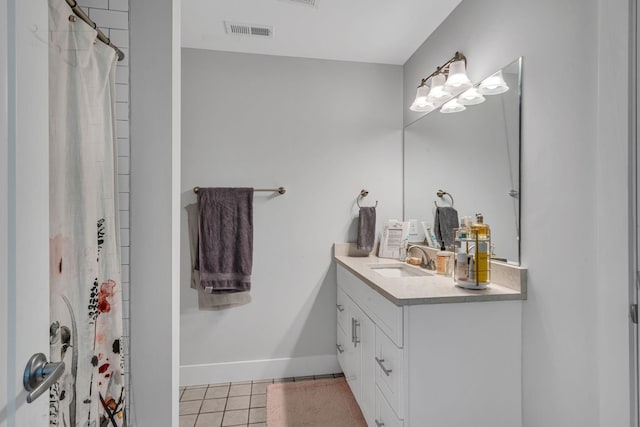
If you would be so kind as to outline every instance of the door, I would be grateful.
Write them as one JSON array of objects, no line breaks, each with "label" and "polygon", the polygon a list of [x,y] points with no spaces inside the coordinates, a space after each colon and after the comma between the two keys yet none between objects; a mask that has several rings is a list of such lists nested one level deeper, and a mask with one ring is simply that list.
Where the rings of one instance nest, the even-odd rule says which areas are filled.
[{"label": "door", "polygon": [[48,392],[30,404],[26,403],[27,394],[22,385],[22,375],[28,359],[35,353],[49,354],[48,332],[49,320],[49,273],[48,154],[48,6],[46,0],[0,0],[0,104],[0,314],[0,427],[44,427],[48,425]]}]

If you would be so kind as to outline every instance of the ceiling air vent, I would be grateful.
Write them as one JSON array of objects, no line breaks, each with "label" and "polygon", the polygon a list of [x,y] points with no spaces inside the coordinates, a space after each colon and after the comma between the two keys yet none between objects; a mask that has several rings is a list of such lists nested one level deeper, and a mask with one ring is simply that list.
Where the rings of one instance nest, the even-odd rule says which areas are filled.
[{"label": "ceiling air vent", "polygon": [[319,2],[319,0],[282,0],[285,1],[293,3],[297,3],[302,4],[313,7],[317,7]]},{"label": "ceiling air vent", "polygon": [[227,34],[246,36],[252,36],[266,38],[273,38],[273,26],[263,25],[249,24],[224,21]]}]

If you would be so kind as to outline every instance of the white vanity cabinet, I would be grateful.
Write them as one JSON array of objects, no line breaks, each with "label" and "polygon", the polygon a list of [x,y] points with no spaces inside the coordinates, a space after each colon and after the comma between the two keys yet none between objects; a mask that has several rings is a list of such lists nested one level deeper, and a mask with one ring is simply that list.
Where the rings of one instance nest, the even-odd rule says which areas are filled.
[{"label": "white vanity cabinet", "polygon": [[491,301],[437,304],[431,303],[396,305],[343,266],[338,264],[338,299],[337,304],[338,326],[338,360],[369,427],[521,427],[521,301]]}]

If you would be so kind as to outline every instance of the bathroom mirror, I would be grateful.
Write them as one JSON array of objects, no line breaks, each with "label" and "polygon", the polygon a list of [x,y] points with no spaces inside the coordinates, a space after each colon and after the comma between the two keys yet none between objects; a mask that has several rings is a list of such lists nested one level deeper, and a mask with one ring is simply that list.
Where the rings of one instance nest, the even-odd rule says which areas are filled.
[{"label": "bathroom mirror", "polygon": [[484,94],[485,101],[476,105],[467,105],[464,111],[446,114],[436,110],[424,116],[404,128],[404,221],[416,219],[421,232],[421,222],[433,225],[436,202],[440,206],[451,206],[452,199],[447,196],[437,197],[438,190],[442,190],[452,195],[459,218],[470,215],[475,220],[475,213],[482,213],[492,232],[493,257],[520,265],[520,105],[522,57],[500,70],[504,79],[509,88],[505,93],[492,95]]}]

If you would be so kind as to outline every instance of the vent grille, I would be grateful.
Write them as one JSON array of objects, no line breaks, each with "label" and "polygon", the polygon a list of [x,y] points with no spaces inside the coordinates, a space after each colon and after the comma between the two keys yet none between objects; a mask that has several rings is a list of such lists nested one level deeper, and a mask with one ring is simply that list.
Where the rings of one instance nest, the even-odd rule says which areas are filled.
[{"label": "vent grille", "polygon": [[263,25],[249,24],[225,21],[225,25],[226,31],[229,34],[241,36],[252,36],[264,38],[273,38],[273,26]]},{"label": "vent grille", "polygon": [[293,3],[297,3],[302,4],[313,7],[317,7],[319,2],[319,0],[282,0],[285,1]]}]

